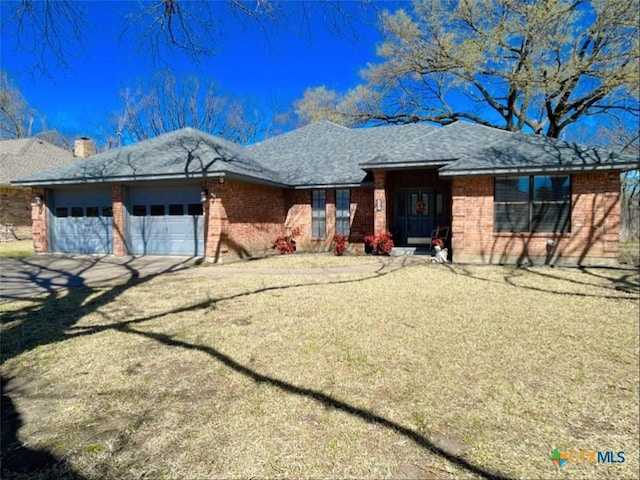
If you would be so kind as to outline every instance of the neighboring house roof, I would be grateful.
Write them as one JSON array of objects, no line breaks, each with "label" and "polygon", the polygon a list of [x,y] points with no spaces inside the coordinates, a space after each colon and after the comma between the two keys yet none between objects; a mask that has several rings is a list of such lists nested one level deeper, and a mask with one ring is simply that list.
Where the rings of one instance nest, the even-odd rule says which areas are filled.
[{"label": "neighboring house roof", "polygon": [[211,177],[217,177],[227,175],[274,184],[281,185],[280,178],[276,173],[253,160],[242,147],[228,141],[191,128],[185,128],[180,130],[139,142],[133,145],[101,153],[79,162],[34,174],[21,179],[16,184],[30,185],[104,182]]},{"label": "neighboring house roof", "polygon": [[328,121],[321,121],[247,147],[247,151],[258,161],[279,172],[284,182],[292,186],[302,187],[340,185],[359,185],[366,176],[360,164],[378,155],[415,140],[433,131],[437,131],[436,127],[423,124],[415,124],[356,129],[347,128]]},{"label": "neighboring house roof", "polygon": [[20,179],[36,172],[72,162],[75,158],[71,152],[63,149],[40,139],[33,137],[28,138],[5,140],[0,141],[0,185],[10,185],[10,181]]},{"label": "neighboring house roof", "polygon": [[637,168],[638,160],[632,157],[597,148],[587,147],[557,139],[519,132],[512,132],[471,123],[457,121],[360,165],[366,169],[382,168],[386,169],[441,165],[439,172],[440,176],[461,176],[518,173],[561,172],[588,170],[620,170]]}]

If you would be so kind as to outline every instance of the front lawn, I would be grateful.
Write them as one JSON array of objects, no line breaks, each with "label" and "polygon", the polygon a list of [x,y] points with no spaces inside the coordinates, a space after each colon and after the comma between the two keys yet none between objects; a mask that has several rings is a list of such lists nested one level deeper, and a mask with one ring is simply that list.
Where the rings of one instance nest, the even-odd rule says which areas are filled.
[{"label": "front lawn", "polygon": [[[2,375],[20,421],[16,437],[23,442],[22,451],[46,453],[66,461],[48,473],[74,472],[86,478],[454,478],[502,476],[512,478],[638,478],[638,459],[638,273],[634,270],[471,267],[419,263],[397,271],[332,275],[259,275],[249,270],[261,260],[246,263],[247,273],[208,276],[203,268],[141,280],[110,289],[78,289],[53,297],[2,303]],[[624,452],[624,464],[567,464],[560,469],[549,459],[556,447],[561,453],[575,450]],[[263,264],[278,268],[279,256]],[[296,268],[289,258],[281,264]]]},{"label": "front lawn", "polygon": [[0,242],[0,257],[11,257],[15,258],[20,257],[26,257],[34,254],[33,242],[30,238],[29,240],[17,240],[5,242]]}]

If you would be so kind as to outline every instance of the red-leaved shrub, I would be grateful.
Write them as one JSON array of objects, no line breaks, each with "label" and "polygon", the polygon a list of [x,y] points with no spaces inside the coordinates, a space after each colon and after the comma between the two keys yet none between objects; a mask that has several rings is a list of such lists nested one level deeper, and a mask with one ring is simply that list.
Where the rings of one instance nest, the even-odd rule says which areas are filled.
[{"label": "red-leaved shrub", "polygon": [[296,242],[295,237],[300,235],[300,227],[294,227],[289,235],[284,235],[277,237],[273,244],[272,249],[276,249],[280,254],[293,254],[296,250]]},{"label": "red-leaved shrub", "polygon": [[375,240],[375,236],[371,234],[363,236],[363,240],[365,249],[365,253],[369,254],[374,252],[373,251],[373,244]]},{"label": "red-leaved shrub", "polygon": [[382,231],[375,236],[372,244],[373,250],[376,254],[381,255],[388,255],[394,246],[394,244],[391,238],[392,236],[390,232],[386,231]]},{"label": "red-leaved shrub", "polygon": [[339,256],[343,255],[344,252],[346,247],[346,243],[348,240],[348,235],[343,235],[338,234],[334,235],[333,240],[337,243],[333,251],[334,255]]}]

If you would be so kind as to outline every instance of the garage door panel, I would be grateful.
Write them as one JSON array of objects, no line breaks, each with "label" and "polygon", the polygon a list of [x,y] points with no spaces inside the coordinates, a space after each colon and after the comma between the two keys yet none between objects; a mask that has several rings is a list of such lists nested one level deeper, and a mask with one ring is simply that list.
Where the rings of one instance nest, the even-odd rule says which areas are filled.
[{"label": "garage door panel", "polygon": [[55,250],[62,253],[111,253],[112,229],[112,223],[111,219],[104,219],[64,218],[62,219],[57,219],[55,232],[56,248]]},{"label": "garage door panel", "polygon": [[197,256],[204,254],[204,224],[202,214],[202,206],[199,202],[200,187],[180,187],[132,188],[130,199],[130,239],[132,254],[180,255]]},{"label": "garage door panel", "polygon": [[112,219],[111,192],[110,188],[93,188],[85,189],[54,190],[53,195],[52,222],[51,228],[52,238],[52,248],[53,252],[68,253],[103,254],[112,253],[112,235],[113,223]]}]

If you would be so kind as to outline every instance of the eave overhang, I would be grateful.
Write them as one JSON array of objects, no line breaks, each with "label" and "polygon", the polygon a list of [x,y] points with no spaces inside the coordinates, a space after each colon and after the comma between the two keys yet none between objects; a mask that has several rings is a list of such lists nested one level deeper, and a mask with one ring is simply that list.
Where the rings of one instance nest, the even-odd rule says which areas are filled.
[{"label": "eave overhang", "polygon": [[617,163],[615,164],[585,165],[547,166],[526,166],[518,167],[458,169],[454,170],[443,169],[439,170],[439,176],[444,177],[474,177],[504,175],[535,174],[580,173],[602,171],[617,171],[622,172],[637,169],[639,164],[627,163]]}]

